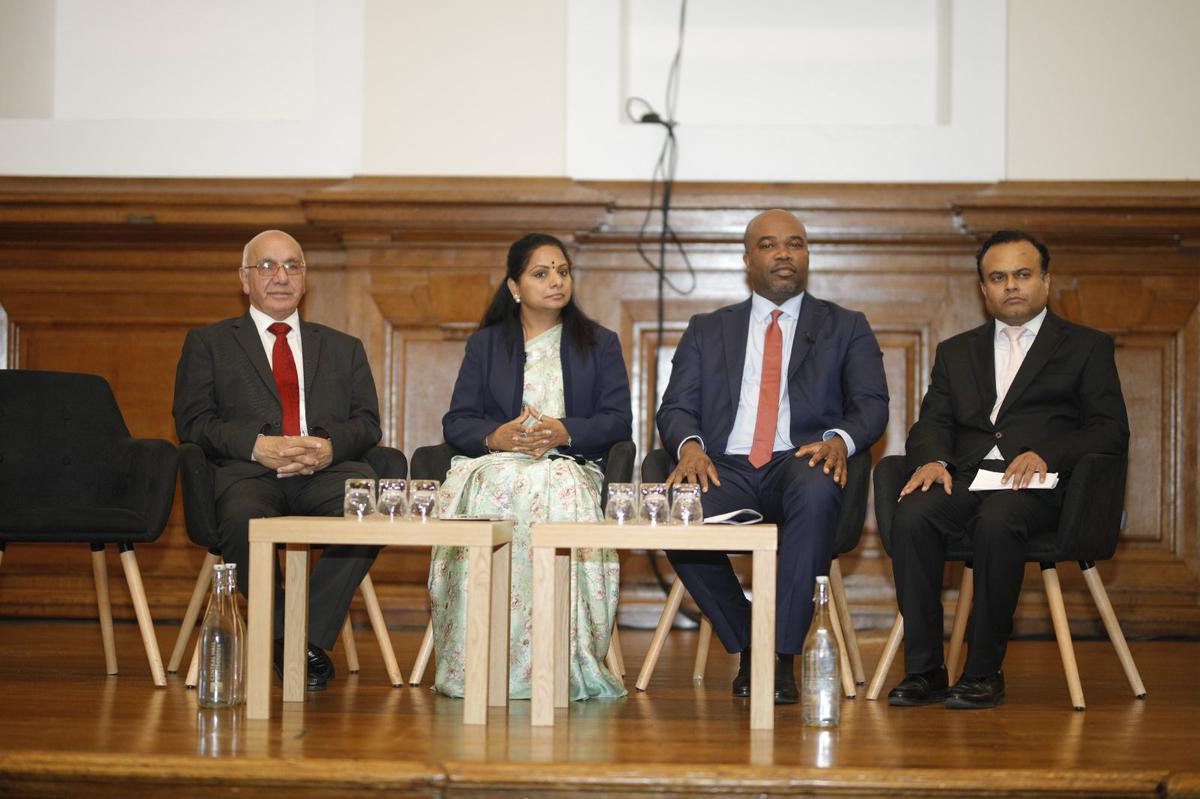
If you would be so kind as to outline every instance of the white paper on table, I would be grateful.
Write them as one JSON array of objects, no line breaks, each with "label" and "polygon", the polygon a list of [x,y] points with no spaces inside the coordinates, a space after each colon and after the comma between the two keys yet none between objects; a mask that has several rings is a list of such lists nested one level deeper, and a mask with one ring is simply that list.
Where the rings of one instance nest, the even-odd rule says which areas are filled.
[{"label": "white paper on table", "polygon": [[706,517],[702,520],[706,524],[727,524],[744,525],[759,523],[763,517],[761,513],[752,509],[744,508],[724,513]]},{"label": "white paper on table", "polygon": [[[1012,485],[1002,483],[1003,473],[980,469],[969,487],[969,491],[981,491],[1012,490]],[[1035,475],[1026,489],[1054,489],[1058,482],[1058,473],[1046,473],[1045,482],[1041,482],[1040,475]]]}]

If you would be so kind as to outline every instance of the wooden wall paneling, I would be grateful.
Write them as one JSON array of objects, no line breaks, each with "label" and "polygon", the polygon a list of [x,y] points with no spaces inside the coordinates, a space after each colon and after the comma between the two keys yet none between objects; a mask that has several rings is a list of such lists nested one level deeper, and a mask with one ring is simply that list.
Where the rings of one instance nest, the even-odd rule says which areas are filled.
[{"label": "wooden wall paneling", "polygon": [[[892,419],[875,455],[902,451],[904,434],[918,410],[936,343],[984,320],[972,258],[978,243],[995,227],[1022,225],[1046,238],[1054,253],[1052,305],[1062,314],[1114,333],[1134,429],[1127,529],[1117,558],[1101,567],[1123,621],[1134,634],[1200,631],[1200,473],[1195,469],[1200,411],[1200,192],[1196,183],[864,185],[682,184],[671,219],[697,271],[692,293],[666,292],[667,335],[660,362],[652,363],[656,279],[635,251],[649,193],[644,183],[579,183],[564,179],[354,178],[347,180],[237,181],[0,178],[0,298],[11,359],[48,368],[91,368],[111,379],[134,434],[170,436],[171,381],[183,330],[242,312],[245,304],[234,274],[243,241],[267,226],[288,229],[305,245],[311,268],[304,316],[362,337],[377,378],[386,443],[411,449],[440,439],[440,420],[466,336],[501,277],[505,249],[518,234],[539,228],[563,237],[573,249],[581,301],[589,314],[620,333],[633,382],[639,451],[643,456],[651,439],[650,398],[688,317],[746,297],[741,238],[745,224],[758,210],[781,205],[805,218],[812,238],[811,291],[867,314],[880,341],[892,396]],[[0,612],[93,615],[90,577],[55,555],[12,551],[0,573]],[[177,510],[163,539],[148,553],[147,588],[157,618],[180,613],[202,554],[187,542]],[[859,624],[886,625],[894,609],[888,560],[881,554],[870,515],[862,544],[843,564]],[[426,555],[384,553],[375,578],[391,621],[424,623]],[[644,556],[625,558],[622,619],[645,622],[661,599]],[[1080,630],[1096,633],[1086,589],[1063,569],[1068,601]],[[1029,581],[1017,629],[1034,630],[1045,620],[1036,580]],[[671,251],[667,267],[685,285],[683,260]]]}]

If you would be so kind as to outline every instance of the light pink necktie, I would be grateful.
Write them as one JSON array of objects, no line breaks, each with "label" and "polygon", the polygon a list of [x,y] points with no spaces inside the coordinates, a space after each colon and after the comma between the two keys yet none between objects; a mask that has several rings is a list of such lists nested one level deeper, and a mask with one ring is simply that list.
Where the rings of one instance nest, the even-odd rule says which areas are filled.
[{"label": "light pink necktie", "polygon": [[1003,329],[1004,334],[1009,338],[1010,348],[1009,356],[1005,371],[1001,377],[998,387],[996,401],[991,414],[991,421],[995,424],[999,409],[1024,359],[1025,354],[1019,345],[1019,339],[1024,330],[1022,326],[1010,326]]}]

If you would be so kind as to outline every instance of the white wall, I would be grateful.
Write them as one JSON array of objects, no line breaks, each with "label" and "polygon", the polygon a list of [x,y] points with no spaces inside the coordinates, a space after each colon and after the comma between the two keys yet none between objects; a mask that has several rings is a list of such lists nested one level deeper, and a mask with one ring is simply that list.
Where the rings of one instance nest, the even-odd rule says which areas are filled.
[{"label": "white wall", "polygon": [[1007,177],[1015,179],[1200,179],[1200,3],[1196,0],[1009,0]]},{"label": "white wall", "polygon": [[507,0],[501,3],[478,0],[367,0],[363,157],[360,174],[561,176],[564,172],[565,70],[565,0]]},{"label": "white wall", "polygon": [[[622,26],[652,3],[674,8],[673,0],[440,0],[105,0],[0,0],[0,174],[313,176],[365,174],[647,177],[658,137],[646,127],[620,133],[646,139],[640,150],[603,174],[578,165],[573,155],[581,145],[603,153],[614,145],[603,128],[568,123],[574,107],[599,102],[607,119],[618,119],[620,93],[599,99],[567,86],[573,55],[569,32],[580,7]],[[999,22],[1005,67],[993,94],[978,95],[985,134],[976,150],[958,147],[955,164],[914,155],[899,178],[869,132],[847,125],[815,132],[764,118],[750,131],[714,124],[719,101],[695,108],[699,122],[681,127],[682,176],[703,177],[687,165],[707,151],[750,153],[719,158],[722,179],[960,179],[969,176],[1017,179],[1200,179],[1200,45],[1200,3],[1195,0],[986,0],[1007,5]],[[584,47],[605,39],[594,60],[612,64],[632,56],[642,75],[655,71],[644,50],[621,52],[620,30],[584,30]],[[755,47],[747,32],[772,26],[751,13],[757,8],[789,8],[789,3],[753,0],[746,27],[729,33],[737,47]],[[696,28],[695,53],[720,56],[720,30]],[[815,153],[830,171],[815,174],[796,161]],[[979,6],[976,0],[931,0],[938,8]],[[629,74],[603,76],[620,87],[630,85]],[[908,126],[888,123],[901,139]]]}]

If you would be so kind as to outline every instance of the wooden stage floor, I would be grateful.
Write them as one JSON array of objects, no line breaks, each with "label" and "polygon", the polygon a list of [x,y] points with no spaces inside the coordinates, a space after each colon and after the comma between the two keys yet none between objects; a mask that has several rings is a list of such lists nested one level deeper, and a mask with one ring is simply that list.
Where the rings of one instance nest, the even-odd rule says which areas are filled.
[{"label": "wooden stage floor", "polygon": [[[822,733],[801,726],[799,706],[778,708],[774,732],[750,733],[747,702],[728,695],[735,661],[714,645],[705,684],[690,682],[694,633],[673,632],[649,691],[620,700],[575,703],[554,729],[530,729],[527,701],[493,710],[487,727],[463,727],[460,702],[433,694],[427,687],[391,689],[369,630],[357,631],[363,672],[348,676],[337,652],[338,677],[325,692],[283,709],[275,682],[272,721],[248,722],[239,711],[200,711],[177,675],[162,689],[153,688],[135,626],[117,626],[121,676],[105,677],[97,623],[0,621],[0,796],[141,797],[284,796],[763,796],[1200,796],[1200,641],[1131,642],[1149,694],[1145,701],[1135,701],[1107,641],[1076,642],[1088,710],[1072,711],[1053,641],[1017,641],[1006,662],[1009,702],[991,711],[948,711],[940,707],[899,709],[861,698],[845,702],[839,729]],[[627,666],[634,672],[649,641],[647,632],[624,631]],[[419,631],[405,629],[392,636],[406,673],[419,641]],[[863,655],[869,670],[876,662],[883,635],[866,635]],[[162,624],[157,631],[164,653],[169,652],[177,627]]]}]

